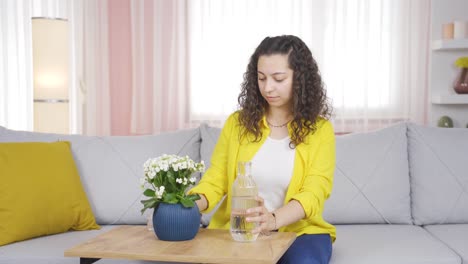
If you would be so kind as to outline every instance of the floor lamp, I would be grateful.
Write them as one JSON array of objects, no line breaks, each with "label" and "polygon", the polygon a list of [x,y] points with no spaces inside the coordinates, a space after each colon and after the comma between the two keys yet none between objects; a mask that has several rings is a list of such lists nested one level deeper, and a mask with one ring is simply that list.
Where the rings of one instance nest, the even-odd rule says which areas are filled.
[{"label": "floor lamp", "polygon": [[47,18],[32,18],[32,25],[33,61],[34,97],[34,131],[41,132],[57,133],[68,134],[70,130],[69,119],[69,46],[68,23],[65,19]]}]

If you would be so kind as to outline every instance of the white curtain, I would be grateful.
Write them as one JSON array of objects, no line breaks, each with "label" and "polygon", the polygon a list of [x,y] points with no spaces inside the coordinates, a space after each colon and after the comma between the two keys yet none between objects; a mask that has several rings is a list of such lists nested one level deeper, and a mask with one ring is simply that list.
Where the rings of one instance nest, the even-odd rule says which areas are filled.
[{"label": "white curtain", "polygon": [[27,0],[31,2],[32,13],[32,17],[58,18],[63,19],[68,19],[69,15],[69,0]]},{"label": "white curtain", "polygon": [[392,1],[378,0],[335,0],[327,2],[326,10],[327,14],[324,41],[324,57],[322,70],[324,79],[336,113],[334,121],[335,130],[339,132],[365,131],[381,128],[393,123],[403,121],[410,121],[423,124],[427,122],[428,100],[428,66],[430,18],[430,1],[422,0],[396,0]]},{"label": "white curtain", "polygon": [[[186,17],[187,7],[186,0],[168,1],[163,0],[151,1],[129,0],[118,1],[100,0],[76,0],[73,7],[73,32],[75,38],[76,70],[76,78],[81,89],[77,96],[82,93],[82,126],[80,133],[91,135],[130,135],[158,133],[188,127],[188,103],[187,42]],[[76,111],[79,116],[81,111]]]},{"label": "white curtain", "polygon": [[187,0],[181,0],[168,1],[162,0],[149,1],[131,0],[131,34],[132,82],[131,121],[131,134],[148,134],[185,128],[189,127],[188,114],[189,95],[188,68],[189,55],[188,51],[187,12]]},{"label": "white curtain", "polygon": [[303,1],[258,0],[254,1],[244,0],[194,0],[189,2],[190,47],[191,53],[190,62],[191,120],[194,125],[200,122],[209,122],[215,125],[221,125],[226,117],[237,108],[237,97],[240,91],[240,85],[250,57],[259,43],[267,36],[290,34],[300,37],[311,49],[315,58],[320,62],[322,58],[323,43],[321,39],[325,19],[323,11],[324,1],[319,0]]},{"label": "white curtain", "polygon": [[429,1],[423,0],[408,1],[404,0],[387,1],[383,0],[295,0],[291,1],[271,0],[260,1],[238,0],[194,0],[189,3],[191,62],[190,66],[191,108],[191,120],[196,123],[207,119],[214,124],[221,124],[229,113],[237,108],[237,97],[249,57],[263,38],[267,36],[290,34],[297,35],[308,45],[317,61],[330,98],[335,109],[334,124],[336,132],[346,132],[363,131],[380,128],[399,121],[410,120],[419,123],[427,123],[428,58],[430,10]]},{"label": "white curtain", "polygon": [[32,55],[31,26],[31,9],[30,2],[26,0],[2,0],[0,3],[0,126],[4,126],[11,129],[24,130],[32,130],[33,126],[33,105],[32,72]]},{"label": "white curtain", "polygon": [[75,50],[77,59],[76,78],[78,79],[80,91],[83,93],[82,103],[77,106],[82,112],[82,129],[81,133],[89,135],[111,135],[111,116],[109,62],[109,49],[108,4],[108,0],[82,0],[81,3],[75,3],[73,12],[76,22],[73,29],[78,45]]}]

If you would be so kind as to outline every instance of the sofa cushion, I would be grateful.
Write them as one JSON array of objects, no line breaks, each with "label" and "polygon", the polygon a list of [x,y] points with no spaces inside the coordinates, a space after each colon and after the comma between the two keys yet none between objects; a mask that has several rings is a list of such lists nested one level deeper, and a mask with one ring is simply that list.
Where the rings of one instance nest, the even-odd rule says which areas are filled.
[{"label": "sofa cushion", "polygon": [[425,230],[419,226],[407,225],[337,225],[337,239],[333,245],[333,252],[330,264],[373,264],[377,263],[382,264],[427,264],[431,263],[450,264],[461,263],[461,258],[445,245],[436,239]]},{"label": "sofa cushion", "polygon": [[409,175],[407,155],[406,124],[402,123],[373,132],[351,134],[336,137],[336,164],[332,194],[325,204],[323,217],[332,224],[377,223],[408,224],[412,223],[410,208],[410,194]]},{"label": "sofa cushion", "polygon": [[459,255],[462,259],[464,264],[468,264],[468,224],[451,224],[447,225],[435,225],[423,226],[426,230],[450,248]]},{"label": "sofa cushion", "polygon": [[[80,263],[79,258],[69,257],[64,257],[64,251],[88,240],[93,238],[98,235],[108,231],[116,226],[109,226],[102,226],[101,230],[85,231],[73,231],[55,235],[48,236],[15,243],[0,247],[0,263],[5,264],[73,264]],[[165,262],[139,261],[135,260],[102,259],[100,259],[97,263],[101,264],[154,264],[167,263]]]},{"label": "sofa cushion", "polygon": [[[144,199],[140,185],[140,179],[143,175],[143,163],[149,158],[165,154],[189,155],[194,161],[200,162],[200,135],[199,128],[155,135],[139,136],[111,136],[107,137],[51,134],[15,131],[0,127],[0,142],[45,141],[52,141],[63,140],[70,141],[72,145],[72,150],[81,178],[84,187],[98,224],[146,224],[146,217],[141,215],[142,205],[139,200]],[[151,214],[153,210],[147,210],[146,215]]]},{"label": "sofa cushion", "polygon": [[82,186],[70,148],[70,142],[35,143],[0,143],[0,245],[40,236],[65,232],[69,230],[83,230],[98,229],[94,216]]},{"label": "sofa cushion", "polygon": [[409,152],[412,198],[412,210],[415,223],[419,225],[463,223],[468,223],[468,172],[467,168],[468,156],[468,129],[454,128],[443,128],[427,127],[413,124],[409,124],[408,129]]}]

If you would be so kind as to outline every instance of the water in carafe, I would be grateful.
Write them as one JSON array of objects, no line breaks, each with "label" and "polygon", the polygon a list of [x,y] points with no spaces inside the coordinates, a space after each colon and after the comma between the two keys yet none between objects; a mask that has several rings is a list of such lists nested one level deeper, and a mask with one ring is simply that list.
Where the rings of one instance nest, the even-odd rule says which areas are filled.
[{"label": "water in carafe", "polygon": [[258,222],[246,222],[246,210],[250,208],[257,207],[259,203],[254,199],[258,194],[258,190],[256,185],[252,178],[251,171],[251,162],[239,162],[237,177],[232,186],[232,195],[231,216],[230,223],[231,227],[230,229],[231,235],[235,241],[244,242],[256,241],[258,234],[252,234],[252,231],[258,226]]}]

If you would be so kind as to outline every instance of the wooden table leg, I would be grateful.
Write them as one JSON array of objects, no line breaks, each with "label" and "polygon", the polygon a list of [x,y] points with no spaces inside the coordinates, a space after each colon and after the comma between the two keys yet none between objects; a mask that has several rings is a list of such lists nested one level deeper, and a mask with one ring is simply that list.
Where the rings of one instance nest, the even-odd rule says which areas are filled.
[{"label": "wooden table leg", "polygon": [[80,264],[91,264],[101,259],[99,258],[80,258]]}]

